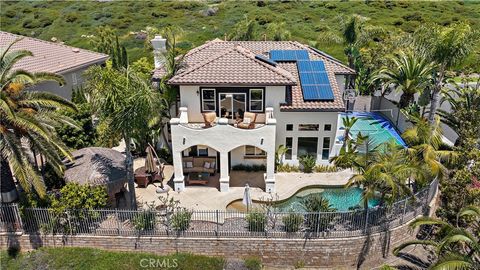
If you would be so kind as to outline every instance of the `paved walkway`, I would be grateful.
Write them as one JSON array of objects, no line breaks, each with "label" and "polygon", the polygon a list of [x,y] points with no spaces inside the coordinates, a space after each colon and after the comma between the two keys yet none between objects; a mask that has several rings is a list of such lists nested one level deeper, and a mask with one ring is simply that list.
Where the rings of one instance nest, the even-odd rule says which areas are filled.
[{"label": "paved walkway", "polygon": [[[183,192],[177,192],[170,190],[169,195],[180,201],[180,205],[189,209],[208,210],[225,210],[228,204],[233,201],[243,199],[244,187],[230,187],[229,192],[221,192],[215,187],[193,186],[187,186]],[[302,188],[309,186],[323,186],[327,185],[340,186],[344,185],[352,175],[352,171],[347,170],[333,173],[314,173],[310,174],[300,173],[280,173],[276,174],[276,195],[280,201],[289,198]],[[140,203],[148,203],[155,202],[157,206],[161,203],[157,197],[166,195],[156,193],[156,186],[160,184],[155,182],[155,185],[150,185],[146,188],[136,188],[137,201]],[[253,200],[263,200],[272,196],[259,188],[251,187],[251,195]],[[165,176],[164,185],[170,180],[173,174],[173,166],[167,165],[164,171]],[[134,167],[137,168],[144,165],[144,161],[140,159],[134,161]],[[239,172],[238,177],[245,178],[249,174],[243,174]],[[243,181],[250,182],[249,179],[242,179]]]}]

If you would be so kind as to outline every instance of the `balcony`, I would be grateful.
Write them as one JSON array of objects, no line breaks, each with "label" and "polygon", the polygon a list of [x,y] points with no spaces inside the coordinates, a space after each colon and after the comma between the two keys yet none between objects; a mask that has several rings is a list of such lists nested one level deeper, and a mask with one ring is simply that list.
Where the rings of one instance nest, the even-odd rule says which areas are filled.
[{"label": "balcony", "polygon": [[[181,106],[179,117],[171,119],[172,153],[174,162],[175,176],[174,180],[176,192],[185,189],[182,156],[183,151],[193,146],[201,145],[209,147],[220,153],[220,158],[218,162],[220,165],[220,191],[228,191],[229,183],[229,152],[239,147],[248,145],[253,146],[265,151],[267,159],[267,168],[265,176],[266,190],[272,192],[274,191],[274,169],[275,147],[276,120],[273,116],[273,108],[265,108],[265,115],[257,115],[256,121],[247,128],[239,128],[240,122],[232,119],[222,118],[216,118],[211,125],[207,125],[203,122],[195,121],[190,121],[189,116],[188,108]],[[197,120],[202,118],[198,115],[190,115]]]}]

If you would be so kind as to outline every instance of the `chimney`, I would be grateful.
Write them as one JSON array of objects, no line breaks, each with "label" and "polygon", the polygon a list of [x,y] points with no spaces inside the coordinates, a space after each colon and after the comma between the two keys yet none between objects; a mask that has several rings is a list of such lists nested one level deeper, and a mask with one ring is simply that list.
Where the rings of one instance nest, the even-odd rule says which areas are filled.
[{"label": "chimney", "polygon": [[156,35],[154,39],[150,40],[153,47],[154,59],[155,67],[156,69],[160,67],[165,63],[166,43],[166,39],[159,35]]}]

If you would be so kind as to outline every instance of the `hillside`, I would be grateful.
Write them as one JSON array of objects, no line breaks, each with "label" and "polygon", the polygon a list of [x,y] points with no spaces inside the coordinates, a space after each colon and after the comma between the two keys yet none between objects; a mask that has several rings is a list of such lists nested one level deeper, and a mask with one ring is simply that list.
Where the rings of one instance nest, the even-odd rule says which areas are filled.
[{"label": "hillside", "polygon": [[[473,1],[441,2],[389,1],[354,1],[330,2],[273,2],[253,1],[223,2],[219,1],[201,2],[115,1],[44,2],[40,1],[30,2],[1,2],[1,30],[48,40],[54,37],[70,45],[89,49],[88,39],[81,36],[93,34],[96,26],[109,25],[118,31],[129,52],[131,62],[147,54],[144,49],[143,40],[137,35],[129,34],[129,32],[137,32],[149,26],[162,27],[171,24],[181,26],[185,31],[184,41],[180,44],[182,48],[188,49],[216,37],[223,38],[225,34],[230,32],[234,24],[243,19],[245,15],[256,20],[260,26],[258,31],[262,37],[268,23],[284,21],[294,40],[309,43],[315,42],[320,32],[338,27],[339,15],[358,14],[369,18],[371,24],[382,26],[390,30],[398,29],[408,32],[414,31],[416,27],[425,22],[434,22],[446,25],[459,20],[466,20],[476,28],[480,28],[480,2]],[[342,47],[338,45],[331,45],[320,48],[336,57],[345,60]],[[210,17],[207,11],[208,7],[214,13]]]}]

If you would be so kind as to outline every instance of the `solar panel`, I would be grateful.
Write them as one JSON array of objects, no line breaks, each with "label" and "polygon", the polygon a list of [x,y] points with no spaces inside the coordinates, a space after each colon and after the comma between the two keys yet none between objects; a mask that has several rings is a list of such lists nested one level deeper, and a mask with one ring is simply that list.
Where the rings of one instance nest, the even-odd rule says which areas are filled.
[{"label": "solar panel", "polygon": [[259,60],[264,62],[273,66],[276,66],[277,64],[277,63],[269,59],[262,55],[256,55],[255,58]]},{"label": "solar panel", "polygon": [[333,100],[334,98],[333,93],[323,61],[319,60],[303,60],[301,61],[297,61],[297,66],[301,83],[304,100],[318,100],[322,101],[327,100]]},{"label": "solar panel", "polygon": [[308,51],[304,50],[271,50],[270,53],[270,59],[274,61],[292,61],[305,60],[309,60],[309,58]]}]

